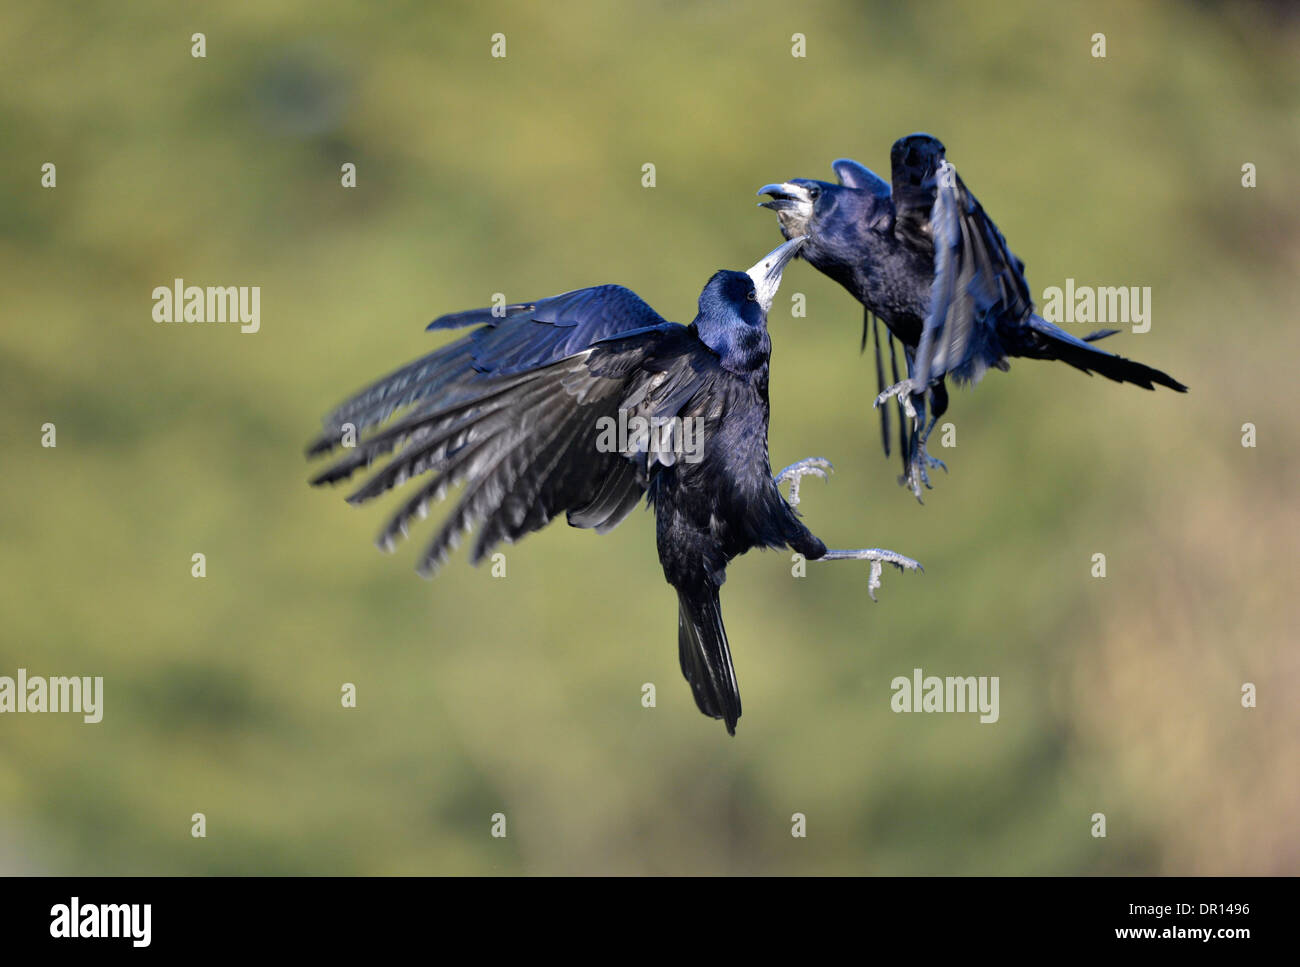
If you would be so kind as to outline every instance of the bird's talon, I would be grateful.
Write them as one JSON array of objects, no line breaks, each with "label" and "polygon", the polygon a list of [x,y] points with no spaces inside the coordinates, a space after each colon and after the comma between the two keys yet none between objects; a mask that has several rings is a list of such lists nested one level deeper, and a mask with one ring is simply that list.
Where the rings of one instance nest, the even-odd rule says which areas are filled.
[{"label": "bird's talon", "polygon": [[891,564],[901,571],[910,570],[924,571],[919,562],[893,551],[884,549],[861,549],[859,550],[828,550],[820,560],[828,561],[835,560],[865,560],[871,563],[868,582],[868,593],[873,601],[877,600],[875,591],[881,587],[881,578],[884,564]]},{"label": "bird's talon", "polygon": [[895,384],[881,392],[876,398],[873,406],[877,408],[883,405],[892,397],[896,397],[908,418],[915,424],[917,420],[917,414],[911,400],[913,392],[913,386],[911,378]]},{"label": "bird's talon", "polygon": [[790,484],[790,494],[787,501],[791,507],[797,506],[800,500],[799,491],[802,477],[809,475],[816,476],[824,480],[829,480],[828,472],[833,471],[833,466],[829,460],[819,457],[806,458],[788,466],[775,475],[773,479],[778,486],[788,480]]},{"label": "bird's talon", "polygon": [[899,477],[899,483],[910,490],[922,504],[922,488],[927,490],[934,489],[929,477],[928,470],[932,468],[942,468],[946,474],[949,470],[943,461],[931,456],[925,451],[923,441],[919,446],[919,451],[910,461],[907,473]]},{"label": "bird's talon", "polygon": [[946,473],[948,469],[945,462],[937,458],[932,457],[926,452],[922,450],[921,457],[929,468],[942,468]]}]

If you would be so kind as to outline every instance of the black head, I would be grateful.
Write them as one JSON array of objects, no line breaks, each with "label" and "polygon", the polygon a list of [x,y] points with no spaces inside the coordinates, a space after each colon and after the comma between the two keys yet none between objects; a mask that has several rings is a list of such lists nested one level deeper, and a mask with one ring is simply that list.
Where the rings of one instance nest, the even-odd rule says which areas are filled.
[{"label": "black head", "polygon": [[[766,185],[757,193],[771,196],[770,200],[759,204],[776,212],[782,232],[787,238],[808,235],[812,249],[831,244],[842,236],[853,235],[887,217],[890,189],[888,184],[858,162],[842,159],[831,165],[839,178],[839,184],[807,179],[795,179],[779,184]],[[812,252],[805,249],[804,257],[809,258]]]},{"label": "black head", "polygon": [[760,351],[765,360],[767,352],[766,319],[781,281],[783,270],[806,240],[800,236],[775,249],[746,272],[722,270],[712,275],[699,297],[699,311],[694,323],[701,339],[723,359],[724,367],[745,372],[753,366],[755,352]]}]

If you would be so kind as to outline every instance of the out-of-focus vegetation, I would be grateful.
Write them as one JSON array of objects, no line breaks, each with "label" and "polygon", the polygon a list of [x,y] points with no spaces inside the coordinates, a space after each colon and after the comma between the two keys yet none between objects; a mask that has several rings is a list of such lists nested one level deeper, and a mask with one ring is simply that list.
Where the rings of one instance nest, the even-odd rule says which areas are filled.
[{"label": "out-of-focus vegetation", "polygon": [[[105,717],[0,715],[0,869],[10,872],[657,873],[920,873],[1295,872],[1300,868],[1296,536],[1300,91],[1297,25],[1261,6],[1164,4],[526,4],[439,8],[269,0],[256,4],[7,4],[0,14],[0,288],[5,500],[0,501],[0,673],[104,675]],[[830,160],[849,155],[883,173],[897,135],[932,131],[1027,264],[1031,285],[1151,285],[1153,329],[1108,343],[1190,384],[1188,396],[1123,387],[1054,365],[1021,361],[952,401],[958,443],[924,508],[899,487],[877,444],[870,359],[857,358],[860,310],[842,290],[801,263],[792,267],[773,313],[772,462],[822,454],[836,461],[833,483],[804,486],[805,519],[834,546],[889,546],[924,561],[925,576],[886,574],[879,605],[866,598],[866,566],[815,567],[795,581],[787,555],[753,553],[733,564],[723,600],[746,708],[735,740],[697,713],[677,666],[675,601],[656,563],[651,515],[639,512],[606,538],[556,525],[508,550],[505,580],[456,559],[430,584],[411,571],[431,521],[391,558],[370,546],[384,514],[308,488],[301,447],[340,396],[445,339],[421,331],[437,313],[612,281],[628,284],[668,317],[689,322],[700,286],[717,267],[744,268],[779,241],[774,217],[753,207],[758,185],[795,176],[828,177]],[[151,289],[179,277],[194,284],[262,286],[262,331],[153,323]],[[889,680],[918,667],[933,675],[1000,675],[1001,719],[891,713]],[[357,684],[359,708],[340,708],[341,683]],[[57,163],[57,189],[39,187],[42,163]],[[1258,685],[1259,708],[1241,708],[1242,683]],[[508,815],[508,839],[488,836],[496,811]],[[208,838],[190,837],[192,813],[207,814]],[[340,187],[342,163],[357,164],[357,189]],[[808,318],[790,317],[793,292],[807,294]],[[793,812],[807,814],[808,838],[790,837]],[[57,449],[39,447],[44,422],[57,424]],[[1107,33],[1107,59],[1089,56],[1095,31]],[[642,683],[657,684],[658,708],[640,706]],[[190,577],[192,553],[207,554],[207,578]],[[1090,836],[1092,813],[1106,813],[1108,838]],[[190,57],[193,32],[206,33],[207,58]],[[1089,577],[1095,552],[1109,559],[1104,581]],[[1258,427],[1258,448],[1240,446],[1244,422]],[[807,35],[807,58],[790,56],[793,33]],[[1258,188],[1240,186],[1246,162],[1258,166]],[[644,163],[657,165],[657,188],[640,186]],[[489,56],[499,30],[509,56]]]}]

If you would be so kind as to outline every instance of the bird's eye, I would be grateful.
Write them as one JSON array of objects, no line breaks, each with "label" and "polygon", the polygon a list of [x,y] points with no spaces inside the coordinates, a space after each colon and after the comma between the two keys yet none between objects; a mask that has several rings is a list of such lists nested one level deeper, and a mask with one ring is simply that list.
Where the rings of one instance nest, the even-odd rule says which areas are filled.
[{"label": "bird's eye", "polygon": [[757,295],[756,290],[750,289],[747,295],[747,300],[753,302],[757,302]]},{"label": "bird's eye", "polygon": [[821,193],[821,188],[813,186],[808,189],[808,194],[811,201],[817,201]]}]

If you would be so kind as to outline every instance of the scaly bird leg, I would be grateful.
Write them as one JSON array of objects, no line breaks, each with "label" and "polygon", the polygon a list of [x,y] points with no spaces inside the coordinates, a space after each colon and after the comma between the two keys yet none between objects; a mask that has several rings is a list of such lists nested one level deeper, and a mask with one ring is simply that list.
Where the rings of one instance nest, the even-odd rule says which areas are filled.
[{"label": "scaly bird leg", "polygon": [[927,470],[938,467],[947,472],[946,463],[930,456],[926,449],[926,443],[937,421],[937,416],[932,417],[922,430],[921,424],[924,419],[924,396],[918,396],[921,403],[921,415],[912,401],[915,390],[913,380],[909,379],[898,383],[879,394],[874,405],[878,408],[895,396],[908,418],[913,421],[914,433],[910,444],[912,452],[907,464],[906,473],[899,478],[899,483],[912,491],[918,502],[922,502],[922,488],[932,489]]},{"label": "scaly bird leg", "polygon": [[913,452],[907,473],[899,482],[909,487],[920,502],[922,485],[927,489],[932,489],[928,474],[928,469],[941,468],[947,473],[946,463],[929,455],[926,446],[938,418],[932,416],[927,426],[913,441]]},{"label": "scaly bird leg", "polygon": [[[876,601],[875,591],[881,586],[881,577],[884,563],[898,567],[900,571],[911,570],[924,570],[919,562],[891,550],[877,549],[829,550],[817,560],[823,561],[846,560],[866,560],[871,562],[868,589],[869,596]],[[778,486],[788,480],[790,484],[790,494],[788,502],[792,508],[799,504],[799,486],[803,476],[811,475],[826,479],[833,467],[828,459],[817,457],[810,457],[792,464],[775,475],[774,480]]]},{"label": "scaly bird leg", "polygon": [[891,550],[879,549],[829,550],[818,561],[853,560],[866,560],[871,562],[871,567],[868,586],[868,593],[872,600],[877,601],[875,592],[881,585],[881,576],[884,564],[894,565],[901,571],[916,570],[923,572],[923,566],[918,562]]},{"label": "scaly bird leg", "polygon": [[909,378],[893,385],[881,392],[877,397],[873,405],[878,408],[883,405],[891,398],[896,397],[907,416],[915,424],[917,417],[916,411],[911,401],[911,397],[914,392],[913,381]]},{"label": "scaly bird leg", "polygon": [[774,476],[774,482],[779,486],[788,480],[790,484],[790,493],[787,502],[792,507],[796,507],[800,503],[799,490],[802,477],[810,475],[819,477],[824,480],[828,480],[828,473],[834,469],[831,462],[825,458],[815,457],[810,457],[789,465]]}]

